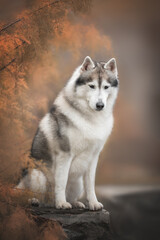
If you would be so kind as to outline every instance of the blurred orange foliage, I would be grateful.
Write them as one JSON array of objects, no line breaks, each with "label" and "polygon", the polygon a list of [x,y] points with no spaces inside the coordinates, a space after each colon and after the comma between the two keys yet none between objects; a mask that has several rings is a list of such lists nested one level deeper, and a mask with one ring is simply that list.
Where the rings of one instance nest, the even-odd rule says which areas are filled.
[{"label": "blurred orange foliage", "polygon": [[[0,130],[1,138],[0,151],[1,155],[0,162],[0,171],[2,181],[13,183],[18,179],[18,174],[23,165],[25,167],[27,162],[32,160],[28,157],[32,140],[40,119],[48,110],[58,92],[70,76],[71,73],[83,59],[85,55],[90,55],[93,57],[99,53],[106,51],[104,55],[112,55],[112,47],[109,37],[100,32],[92,24],[84,25],[82,21],[73,23],[72,19],[74,14],[79,14],[84,21],[86,21],[84,12],[88,11],[91,1],[87,0],[77,1],[58,1],[56,5],[52,5],[53,1],[41,1],[38,8],[35,2],[30,9],[24,9],[16,18],[21,20],[0,34],[0,49],[1,53],[0,60],[0,86],[1,90],[0,105]],[[104,48],[101,47],[103,44]]]},{"label": "blurred orange foliage", "polygon": [[85,25],[82,23],[73,23],[72,17],[79,14],[85,21],[85,14],[90,8],[92,0],[58,1],[54,4],[54,1],[45,0],[39,1],[34,0],[30,3],[28,8],[24,8],[16,14],[17,21],[6,28],[7,21],[0,25],[1,28],[0,33],[0,89],[1,93],[0,100],[0,133],[1,137],[0,142],[0,238],[3,239],[45,239],[64,239],[64,234],[59,225],[54,225],[50,222],[38,228],[30,215],[28,215],[23,207],[27,206],[28,197],[32,197],[32,193],[28,191],[15,191],[13,188],[17,182],[20,176],[21,168],[27,165],[32,169],[35,165],[34,161],[29,157],[31,143],[40,119],[48,110],[57,93],[67,80],[74,69],[86,55],[90,54],[94,57],[95,52],[102,51],[101,44],[103,44],[107,53],[111,55],[111,42],[109,38],[101,33],[92,25]]}]

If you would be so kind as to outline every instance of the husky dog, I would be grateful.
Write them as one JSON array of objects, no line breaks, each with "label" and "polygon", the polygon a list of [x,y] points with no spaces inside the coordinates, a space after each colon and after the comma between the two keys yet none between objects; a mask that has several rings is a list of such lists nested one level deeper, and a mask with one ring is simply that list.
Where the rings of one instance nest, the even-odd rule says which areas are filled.
[{"label": "husky dog", "polygon": [[17,187],[20,188],[27,188],[44,193],[47,189],[46,185],[48,180],[54,184],[54,204],[57,209],[68,209],[74,207],[85,208],[85,204],[79,201],[80,197],[83,195],[90,210],[97,210],[104,207],[97,199],[95,192],[95,177],[97,164],[100,153],[105,143],[111,132],[113,125],[113,108],[118,92],[118,75],[117,71],[116,60],[113,58],[107,62],[95,62],[88,55],[79,67],[75,71],[63,89],[55,100],[50,112],[45,115],[40,122],[39,127],[32,143],[31,156],[36,159],[43,159],[48,165],[48,176],[41,171],[34,169],[24,177],[22,179]]}]

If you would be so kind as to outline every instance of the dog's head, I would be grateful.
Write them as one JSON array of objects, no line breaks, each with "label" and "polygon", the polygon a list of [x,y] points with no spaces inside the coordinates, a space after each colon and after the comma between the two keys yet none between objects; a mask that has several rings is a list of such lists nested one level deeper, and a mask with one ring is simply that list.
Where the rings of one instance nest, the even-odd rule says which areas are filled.
[{"label": "dog's head", "polygon": [[116,95],[118,87],[118,74],[117,70],[116,61],[114,58],[111,59],[107,62],[94,62],[88,55],[84,60],[84,61],[80,67],[79,71],[80,71],[79,77],[76,79],[75,84],[75,90],[76,96],[80,99],[85,100],[89,107],[93,110],[99,111],[103,111],[107,106],[107,103],[109,103],[109,98],[113,97],[114,95],[116,99]]}]

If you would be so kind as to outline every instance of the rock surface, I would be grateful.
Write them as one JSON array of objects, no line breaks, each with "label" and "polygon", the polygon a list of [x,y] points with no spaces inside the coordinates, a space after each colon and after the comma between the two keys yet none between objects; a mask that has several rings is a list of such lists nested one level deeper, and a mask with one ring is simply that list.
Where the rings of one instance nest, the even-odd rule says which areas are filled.
[{"label": "rock surface", "polygon": [[109,218],[109,214],[106,210],[96,211],[83,210],[77,209],[63,210],[59,210],[52,208],[36,207],[32,207],[31,212],[32,214],[37,216],[39,220],[43,219],[56,221],[60,223],[63,229],[67,235],[68,239],[73,240],[106,240],[111,239],[110,230]]}]

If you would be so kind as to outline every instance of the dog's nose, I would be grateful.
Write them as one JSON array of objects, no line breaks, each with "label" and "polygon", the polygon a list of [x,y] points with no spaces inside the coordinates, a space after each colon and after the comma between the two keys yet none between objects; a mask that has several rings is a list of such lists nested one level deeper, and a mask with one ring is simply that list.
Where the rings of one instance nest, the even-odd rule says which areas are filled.
[{"label": "dog's nose", "polygon": [[102,102],[98,102],[96,105],[96,109],[99,111],[103,109],[104,105]]}]

